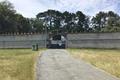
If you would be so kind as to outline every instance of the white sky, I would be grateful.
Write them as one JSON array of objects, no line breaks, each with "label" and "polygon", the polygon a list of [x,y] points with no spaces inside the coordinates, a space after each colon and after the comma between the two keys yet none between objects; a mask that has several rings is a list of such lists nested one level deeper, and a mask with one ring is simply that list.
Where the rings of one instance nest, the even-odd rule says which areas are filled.
[{"label": "white sky", "polygon": [[[13,3],[14,6],[18,13],[19,13],[26,17],[34,17],[40,12],[47,11],[48,9],[52,9],[62,11],[62,12],[64,11],[75,12],[79,10],[80,11],[81,11],[86,14],[92,16],[99,12],[100,11],[113,11],[119,14],[120,14],[120,0],[7,0],[10,1],[12,3]],[[1,1],[3,0],[0,0]]]}]

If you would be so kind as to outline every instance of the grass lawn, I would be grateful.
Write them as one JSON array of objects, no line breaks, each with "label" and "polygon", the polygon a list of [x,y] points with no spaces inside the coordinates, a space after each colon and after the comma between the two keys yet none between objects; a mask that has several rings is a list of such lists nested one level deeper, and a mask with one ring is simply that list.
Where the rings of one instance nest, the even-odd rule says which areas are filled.
[{"label": "grass lawn", "polygon": [[36,52],[37,51],[33,51],[30,49],[0,49],[0,80],[35,80],[35,62],[36,58],[38,55],[38,51]]},{"label": "grass lawn", "polygon": [[106,49],[68,49],[68,50],[75,58],[84,60],[99,68],[100,68],[112,74],[113,75],[114,75],[120,78],[120,50],[110,49],[112,50]]}]

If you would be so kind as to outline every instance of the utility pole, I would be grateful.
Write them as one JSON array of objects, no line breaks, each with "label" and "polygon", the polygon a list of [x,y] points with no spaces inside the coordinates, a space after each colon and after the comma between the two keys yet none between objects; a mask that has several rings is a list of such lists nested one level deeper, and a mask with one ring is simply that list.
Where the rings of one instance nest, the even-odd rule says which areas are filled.
[{"label": "utility pole", "polygon": [[47,26],[45,21],[45,47],[47,47]]},{"label": "utility pole", "polygon": [[45,36],[45,47],[47,47],[47,20],[46,22],[47,18],[45,18],[44,22],[45,30],[45,34],[44,32]]}]

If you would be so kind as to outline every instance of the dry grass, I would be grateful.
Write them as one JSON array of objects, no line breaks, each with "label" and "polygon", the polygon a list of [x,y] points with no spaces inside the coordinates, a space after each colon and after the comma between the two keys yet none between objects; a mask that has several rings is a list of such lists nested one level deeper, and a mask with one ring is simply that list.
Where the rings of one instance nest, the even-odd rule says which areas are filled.
[{"label": "dry grass", "polygon": [[38,54],[38,52],[35,52],[30,49],[0,49],[0,80],[34,80],[35,78],[35,68],[34,64],[35,66],[35,61]]},{"label": "dry grass", "polygon": [[120,50],[116,50],[114,49],[110,50],[102,49],[69,49],[70,52],[75,58],[82,59],[90,63],[95,66],[104,70],[112,74],[113,75],[114,75],[120,78]]}]

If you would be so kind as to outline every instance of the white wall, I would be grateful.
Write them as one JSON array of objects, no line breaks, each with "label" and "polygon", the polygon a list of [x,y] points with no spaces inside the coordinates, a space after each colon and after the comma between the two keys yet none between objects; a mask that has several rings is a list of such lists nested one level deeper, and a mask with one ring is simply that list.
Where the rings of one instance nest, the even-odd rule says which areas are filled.
[{"label": "white wall", "polygon": [[[120,33],[81,33],[79,34],[67,34],[67,42],[66,44],[68,48],[120,48]],[[46,43],[45,42],[46,36],[43,34],[36,34],[32,35],[20,35],[12,36],[14,35],[8,36],[2,36],[1,34],[0,39],[0,48],[31,48],[33,44],[38,44],[39,46],[39,48],[44,48],[46,47]]]},{"label": "white wall", "polygon": [[31,48],[33,44],[38,44],[39,46],[39,48],[45,48],[46,46],[45,47],[46,43],[45,45],[45,39],[46,39],[45,35],[41,34],[36,34],[34,35],[18,35],[12,36],[14,35],[8,36],[0,36],[0,48]]},{"label": "white wall", "polygon": [[68,41],[67,39],[67,47],[70,48],[120,48],[120,33],[82,33],[80,34],[68,34],[67,37]]}]

